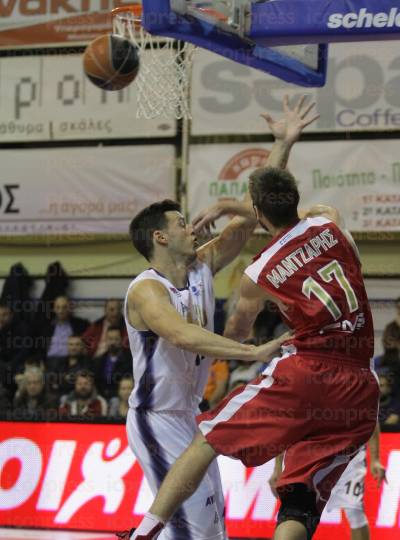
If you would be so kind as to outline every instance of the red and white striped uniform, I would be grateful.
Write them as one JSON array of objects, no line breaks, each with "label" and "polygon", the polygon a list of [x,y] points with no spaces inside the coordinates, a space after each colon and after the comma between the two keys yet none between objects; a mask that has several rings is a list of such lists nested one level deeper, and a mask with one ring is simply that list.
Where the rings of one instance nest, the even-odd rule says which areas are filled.
[{"label": "red and white striped uniform", "polygon": [[304,483],[316,491],[320,510],[325,504],[333,487],[355,451],[370,438],[376,423],[378,396],[378,387],[375,375],[370,368],[370,359],[373,353],[373,326],[359,261],[349,241],[335,224],[324,218],[318,217],[303,220],[281,234],[260,254],[246,270],[246,274],[270,296],[274,297],[287,323],[294,331],[294,336],[283,349],[283,355],[272,360],[261,376],[233,392],[215,409],[198,417],[199,428],[217,452],[241,459],[246,466],[258,466],[285,451],[284,470],[277,488],[282,490],[290,483]]}]

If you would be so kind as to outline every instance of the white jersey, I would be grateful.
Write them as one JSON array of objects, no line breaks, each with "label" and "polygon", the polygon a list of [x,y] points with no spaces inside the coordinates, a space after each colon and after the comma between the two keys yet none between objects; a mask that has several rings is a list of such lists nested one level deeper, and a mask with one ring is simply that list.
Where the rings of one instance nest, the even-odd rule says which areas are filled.
[{"label": "white jersey", "polygon": [[[207,380],[210,360],[193,353],[178,348],[150,331],[139,331],[130,325],[127,315],[127,300],[125,300],[125,317],[133,363],[133,373],[135,385],[129,399],[130,408],[157,411],[196,411],[201,400]],[[214,311],[215,303],[212,273],[207,265],[198,261],[188,270],[188,286],[179,290],[164,276],[153,269],[146,270],[137,276],[131,283],[128,290],[140,281],[151,279],[160,282],[168,291],[172,304],[180,315],[189,322],[198,324],[213,332]]]}]

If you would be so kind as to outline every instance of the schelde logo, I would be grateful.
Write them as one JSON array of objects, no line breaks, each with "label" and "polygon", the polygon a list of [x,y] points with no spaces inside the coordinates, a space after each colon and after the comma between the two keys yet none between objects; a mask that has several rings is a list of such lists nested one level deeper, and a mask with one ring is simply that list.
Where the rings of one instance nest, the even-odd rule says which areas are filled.
[{"label": "schelde logo", "polygon": [[235,198],[242,198],[247,193],[248,187],[248,177],[250,172],[255,169],[260,167],[265,166],[269,155],[269,151],[262,148],[251,148],[239,152],[230,158],[223,167],[218,175],[218,180],[210,183],[209,190],[209,196],[220,199]]},{"label": "schelde logo", "polygon": [[330,15],[327,24],[328,28],[333,29],[343,28],[347,29],[364,28],[391,28],[400,27],[400,13],[399,8],[394,7],[389,10],[390,11],[375,13],[368,12],[367,8],[363,8],[356,12],[350,12],[345,14],[341,13],[334,13]]}]

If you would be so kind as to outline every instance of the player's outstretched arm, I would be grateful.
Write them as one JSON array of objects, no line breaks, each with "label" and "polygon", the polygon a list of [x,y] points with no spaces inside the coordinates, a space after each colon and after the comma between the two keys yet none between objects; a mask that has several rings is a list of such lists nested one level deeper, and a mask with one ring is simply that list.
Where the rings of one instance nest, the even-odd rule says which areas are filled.
[{"label": "player's outstretched arm", "polygon": [[[235,340],[242,341],[248,338],[258,313],[264,308],[265,301],[269,299],[263,290],[259,287],[245,274],[241,277],[240,290],[240,295],[234,311],[228,319],[225,326],[224,335],[225,336]],[[290,337],[290,333],[286,333],[286,340]]]},{"label": "player's outstretched arm", "polygon": [[298,140],[301,134],[305,128],[318,119],[320,115],[313,110],[315,106],[315,102],[307,102],[307,96],[303,95],[291,106],[289,102],[289,98],[287,94],[283,101],[283,116],[276,121],[267,113],[261,115],[266,121],[272,134],[275,138],[275,142],[270,153],[266,166],[285,169],[286,167],[291,149]]},{"label": "player's outstretched arm", "polygon": [[273,341],[259,347],[252,345],[245,345],[210,332],[195,324],[189,323],[181,316],[171,304],[169,295],[164,286],[155,280],[143,280],[130,290],[128,297],[128,313],[130,322],[133,314],[140,317],[141,324],[148,329],[177,347],[186,350],[202,355],[216,358],[235,359],[246,361],[266,361],[279,350],[281,344],[286,340],[288,336],[283,336]]},{"label": "player's outstretched arm", "polygon": [[[200,213],[193,221],[194,231],[198,233],[204,229],[208,230],[221,216],[236,215],[224,229],[220,235],[203,246],[198,251],[199,257],[210,265],[214,273],[229,264],[241,251],[253,232],[257,223],[254,214],[252,202],[248,193],[243,201],[221,201]],[[289,106],[289,99],[286,95],[283,102],[283,116],[276,121],[268,114],[261,115],[266,121],[272,134],[275,138],[275,142],[264,167],[286,168],[291,148],[300,136],[304,128],[316,120],[320,116],[312,111],[316,103],[306,103],[306,96],[302,96],[293,106]]]},{"label": "player's outstretched arm", "polygon": [[319,217],[317,216],[325,217],[336,224],[341,228],[344,227],[344,222],[342,217],[338,210],[334,207],[322,204],[317,204],[307,209],[303,209],[299,211],[299,217],[302,219],[309,217]]},{"label": "player's outstretched arm", "polygon": [[346,228],[344,220],[342,216],[337,208],[322,204],[317,204],[307,209],[303,209],[299,211],[299,215],[300,219],[304,219],[310,217],[316,217],[320,216],[328,219],[334,223],[340,228],[342,232],[349,242],[357,257],[360,258],[359,252],[356,244],[350,232]]}]

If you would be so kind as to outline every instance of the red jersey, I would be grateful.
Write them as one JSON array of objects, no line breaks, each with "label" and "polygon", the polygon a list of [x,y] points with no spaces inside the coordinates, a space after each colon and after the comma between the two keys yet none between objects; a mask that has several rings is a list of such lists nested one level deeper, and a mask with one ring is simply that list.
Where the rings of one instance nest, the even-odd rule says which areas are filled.
[{"label": "red jersey", "polygon": [[255,258],[245,273],[269,295],[274,298],[287,324],[295,332],[292,342],[298,350],[313,354],[328,354],[333,357],[365,359],[366,366],[373,355],[374,343],[372,316],[362,276],[360,262],[351,244],[335,223],[323,217],[303,219],[291,228],[283,232]]}]

